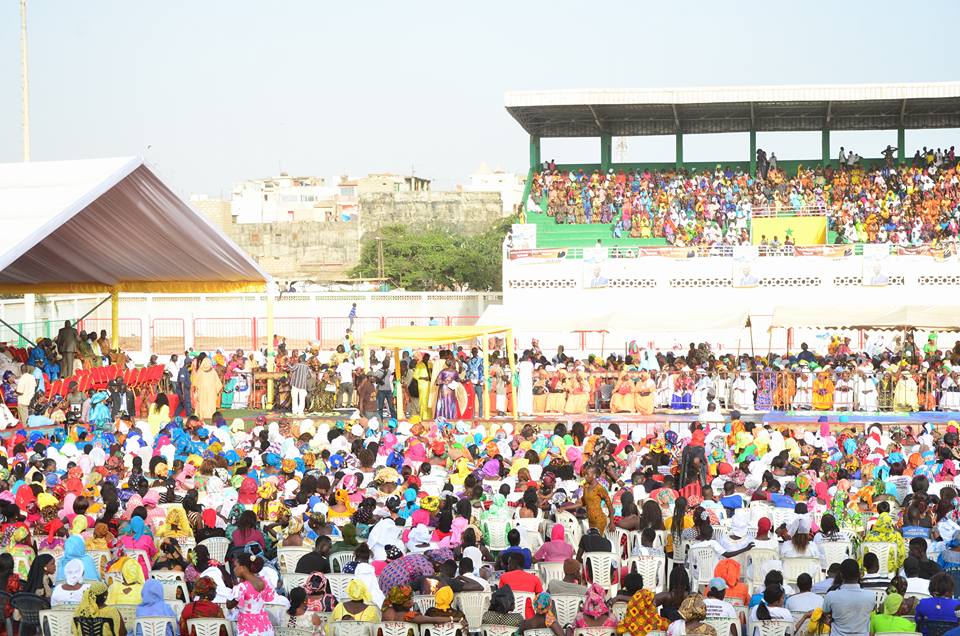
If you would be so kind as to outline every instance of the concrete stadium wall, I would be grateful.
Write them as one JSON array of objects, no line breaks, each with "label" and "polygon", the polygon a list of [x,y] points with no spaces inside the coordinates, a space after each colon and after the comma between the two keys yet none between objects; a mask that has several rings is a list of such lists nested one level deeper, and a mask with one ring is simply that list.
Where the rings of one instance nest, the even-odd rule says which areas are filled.
[{"label": "concrete stadium wall", "polygon": [[359,205],[360,212],[354,221],[331,223],[309,221],[245,224],[237,224],[207,212],[209,217],[220,225],[230,238],[246,251],[273,276],[281,281],[302,279],[321,280],[342,279],[359,260],[361,238],[385,225],[400,223],[413,227],[423,227],[433,224],[470,235],[484,230],[493,222],[504,216],[500,194],[492,192],[425,192],[376,193],[361,195]]}]

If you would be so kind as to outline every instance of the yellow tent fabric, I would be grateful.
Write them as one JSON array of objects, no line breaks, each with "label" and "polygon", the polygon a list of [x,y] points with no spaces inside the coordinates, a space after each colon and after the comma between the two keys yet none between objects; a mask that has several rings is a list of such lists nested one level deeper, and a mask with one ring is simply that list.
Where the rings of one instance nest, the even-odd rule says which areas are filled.
[{"label": "yellow tent fabric", "polygon": [[414,348],[447,344],[480,338],[485,335],[509,334],[512,328],[497,326],[455,326],[451,327],[439,326],[395,326],[363,334],[362,343],[365,348],[374,347]]}]

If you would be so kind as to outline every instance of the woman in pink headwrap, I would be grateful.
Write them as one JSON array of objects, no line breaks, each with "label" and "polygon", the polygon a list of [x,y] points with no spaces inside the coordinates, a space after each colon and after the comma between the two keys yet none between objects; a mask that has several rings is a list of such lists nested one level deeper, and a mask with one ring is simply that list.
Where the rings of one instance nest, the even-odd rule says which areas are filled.
[{"label": "woman in pink headwrap", "polygon": [[567,559],[573,558],[574,550],[572,546],[565,541],[565,530],[563,524],[557,523],[552,527],[550,541],[543,543],[534,555],[535,561],[552,562],[563,562]]},{"label": "woman in pink headwrap", "polygon": [[196,468],[193,464],[187,463],[181,472],[177,474],[175,480],[178,487],[183,490],[193,490],[195,487],[195,483],[194,476],[196,472]]},{"label": "woman in pink headwrap", "polygon": [[574,473],[579,474],[581,473],[583,465],[583,456],[581,450],[575,446],[571,446],[566,449],[566,459],[573,465]]},{"label": "woman in pink headwrap", "polygon": [[151,528],[155,528],[164,522],[166,517],[165,512],[159,505],[159,494],[155,491],[149,491],[142,497],[142,504],[147,508],[147,525]]}]

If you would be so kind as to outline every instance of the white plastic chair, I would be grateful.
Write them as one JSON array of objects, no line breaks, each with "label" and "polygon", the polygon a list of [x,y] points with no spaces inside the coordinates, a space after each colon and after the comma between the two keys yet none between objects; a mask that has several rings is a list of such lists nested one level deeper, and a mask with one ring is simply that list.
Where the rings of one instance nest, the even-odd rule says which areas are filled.
[{"label": "white plastic chair", "polygon": [[288,594],[293,589],[297,587],[302,587],[307,581],[311,575],[302,573],[286,573],[282,575],[283,585]]},{"label": "white plastic chair", "polygon": [[764,574],[760,566],[761,563],[771,560],[780,560],[779,551],[771,549],[754,548],[746,553],[748,556],[748,573],[750,582],[755,586],[759,586],[763,584]]},{"label": "white plastic chair", "polygon": [[619,528],[614,528],[613,539],[614,551],[622,562],[631,556],[634,543],[639,541],[639,534],[633,531],[629,531]]},{"label": "white plastic chair", "polygon": [[274,627],[275,636],[315,636],[315,632],[311,629],[303,628],[297,628],[285,626]]},{"label": "white plastic chair", "polygon": [[167,617],[141,617],[136,619],[135,627],[131,632],[135,633],[139,631],[140,636],[167,636],[167,627],[170,626],[171,634],[176,633],[177,626],[175,618]]},{"label": "white plastic chair", "polygon": [[553,636],[554,633],[552,629],[546,628],[542,628],[538,629],[529,629],[522,632],[524,636]]},{"label": "white plastic chair", "polygon": [[136,616],[137,605],[120,604],[115,606],[122,618],[125,626],[129,626],[128,631],[132,631],[137,619]]},{"label": "white plastic chair", "polygon": [[536,518],[516,518],[514,521],[518,529],[521,533],[521,546],[525,546],[533,552],[536,552],[543,543],[543,538],[540,532],[542,523],[542,519]]},{"label": "white plastic chair", "polygon": [[501,520],[492,520],[484,524],[489,537],[489,543],[488,548],[493,551],[499,552],[509,547],[509,543],[507,537],[508,532],[511,528],[509,522]]},{"label": "white plastic chair", "polygon": [[481,629],[483,615],[488,607],[492,593],[479,591],[477,592],[462,592],[456,595],[455,604],[464,615],[471,631],[477,631]]},{"label": "white plastic chair", "polygon": [[732,633],[739,636],[740,632],[740,623],[738,619],[732,618],[707,618],[705,622],[714,627],[717,636],[731,636],[731,626],[736,630]]},{"label": "white plastic chair", "polygon": [[374,629],[374,636],[412,636],[416,636],[420,633],[420,629],[418,625],[414,623],[395,621],[383,622],[376,625]]},{"label": "white plastic chair", "polygon": [[435,607],[435,596],[431,594],[424,595],[418,594],[413,597],[414,602],[421,613],[426,613],[428,609]]},{"label": "white plastic chair", "polygon": [[574,636],[615,636],[616,632],[615,628],[601,627],[590,627],[586,628],[578,628],[573,631]]},{"label": "white plastic chair", "polygon": [[782,570],[785,582],[792,585],[796,583],[798,576],[803,573],[808,573],[811,577],[814,584],[823,578],[820,559],[813,557],[789,557],[782,560],[783,567]]},{"label": "white plastic chair", "polygon": [[369,636],[372,630],[373,624],[364,622],[352,621],[338,621],[329,623],[332,629],[333,636]]},{"label": "white plastic chair", "polygon": [[752,636],[792,636],[794,625],[792,621],[774,620],[754,622],[752,628]]},{"label": "white plastic chair", "polygon": [[573,624],[581,604],[585,600],[583,596],[572,594],[558,594],[552,596],[556,613],[557,620],[561,627],[565,627]]},{"label": "white plastic chair", "polygon": [[589,568],[590,575],[589,580],[598,584],[603,588],[609,590],[609,595],[613,597],[616,593],[617,584],[612,581],[611,568],[613,567],[614,555],[608,552],[585,552],[582,558],[585,574]]},{"label": "white plastic chair", "polygon": [[107,565],[112,558],[112,553],[108,550],[88,550],[87,553],[96,565],[102,578],[106,570]]},{"label": "white plastic chair", "polygon": [[526,604],[528,600],[532,603],[535,597],[534,593],[519,591],[514,591],[514,595],[515,605],[514,612],[523,615],[525,615]]},{"label": "white plastic chair", "polygon": [[226,562],[226,556],[230,546],[230,541],[224,537],[211,537],[202,541],[201,541],[199,545],[203,545],[207,547],[210,558],[221,563]]},{"label": "white plastic chair", "polygon": [[519,630],[515,627],[504,625],[493,625],[483,624],[480,629],[482,636],[512,636]]},{"label": "white plastic chair", "polygon": [[350,574],[334,573],[325,575],[329,584],[331,594],[338,600],[343,601],[349,600],[347,593],[347,588],[350,582],[355,576]]},{"label": "white plastic chair", "polygon": [[[333,572],[343,572],[344,567],[349,563],[354,560],[353,553],[348,551],[340,551],[330,555],[330,564]],[[288,571],[292,573],[295,569],[297,560],[301,557],[298,556],[293,559],[289,558],[294,555],[287,554],[287,560],[286,560]],[[288,564],[292,562],[292,566]]]},{"label": "white plastic chair", "polygon": [[894,574],[890,570],[889,566],[891,554],[895,554],[896,545],[892,543],[876,542],[865,542],[860,545],[860,557],[867,553],[873,553],[877,556],[879,563],[879,568],[878,575],[885,576]]},{"label": "white plastic chair", "polygon": [[618,622],[622,622],[625,616],[627,606],[627,602],[618,602],[611,605],[610,610],[612,615],[616,618]]},{"label": "white plastic chair", "polygon": [[187,619],[187,626],[190,634],[185,634],[180,636],[220,636],[222,627],[226,629],[227,636],[232,636],[234,632],[233,625],[231,621],[219,618],[197,618],[197,619]]},{"label": "white plastic chair", "polygon": [[[299,559],[307,554],[311,553],[314,549],[307,547],[292,546],[290,547],[279,547],[277,550],[277,562],[281,573],[294,573]],[[338,555],[337,554],[331,555],[331,560]],[[352,558],[352,553],[347,553]],[[338,568],[337,572],[343,571]]]},{"label": "white plastic chair", "polygon": [[788,525],[796,515],[792,509],[776,507],[774,507],[771,512],[773,528],[775,530],[783,524]]},{"label": "white plastic chair", "polygon": [[628,573],[634,571],[642,576],[644,589],[652,590],[655,594],[664,590],[665,586],[663,574],[665,570],[665,558],[656,556],[642,556],[629,558],[625,564]]},{"label": "white plastic chair", "polygon": [[884,589],[874,589],[875,599],[875,609],[880,608],[884,602],[888,592]]},{"label": "white plastic chair", "polygon": [[73,630],[73,616],[75,609],[72,607],[66,610],[57,608],[39,611],[39,618],[43,636],[72,636]]},{"label": "white plastic chair", "polygon": [[574,546],[578,546],[583,534],[583,524],[571,513],[563,511],[556,514],[557,522],[562,524],[565,529],[565,537],[568,543]]},{"label": "white plastic chair", "polygon": [[823,556],[821,565],[829,566],[830,564],[839,563],[853,555],[853,547],[851,542],[845,541],[825,541],[818,544],[820,551]]},{"label": "white plastic chair", "polygon": [[448,623],[444,624],[423,624],[420,632],[422,636],[463,636],[463,629],[461,625],[457,623]]},{"label": "white plastic chair", "polygon": [[708,545],[706,546],[699,546],[690,548],[687,557],[690,579],[692,584],[698,588],[709,583],[713,576],[714,570],[720,558],[712,547]]},{"label": "white plastic chair", "polygon": [[150,577],[162,583],[164,591],[164,599],[168,601],[177,599],[176,594],[179,589],[182,593],[182,600],[188,602],[190,597],[183,572],[173,571],[158,570],[151,572]]},{"label": "white plastic chair", "polygon": [[538,576],[545,588],[548,586],[550,581],[562,579],[564,577],[563,568],[563,563],[559,562],[540,562],[535,565],[538,572]]}]

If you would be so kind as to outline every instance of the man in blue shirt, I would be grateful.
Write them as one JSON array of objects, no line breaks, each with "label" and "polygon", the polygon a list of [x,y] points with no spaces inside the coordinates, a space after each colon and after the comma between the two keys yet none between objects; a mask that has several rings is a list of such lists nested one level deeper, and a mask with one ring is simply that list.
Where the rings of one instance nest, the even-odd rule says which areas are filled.
[{"label": "man in blue shirt", "polygon": [[769,492],[768,497],[769,501],[776,507],[794,509],[797,503],[790,497],[779,492],[780,484],[775,480],[770,483],[768,490]]},{"label": "man in blue shirt", "polygon": [[727,508],[729,514],[736,510],[745,507],[743,496],[735,492],[737,486],[731,481],[724,482],[724,496],[720,499],[720,503],[726,510]]},{"label": "man in blue shirt", "polygon": [[520,533],[516,528],[509,531],[507,536],[509,547],[501,551],[497,558],[506,561],[511,553],[519,553],[523,558],[524,562],[523,569],[530,569],[532,566],[532,556],[530,550],[519,545],[521,538]]}]

